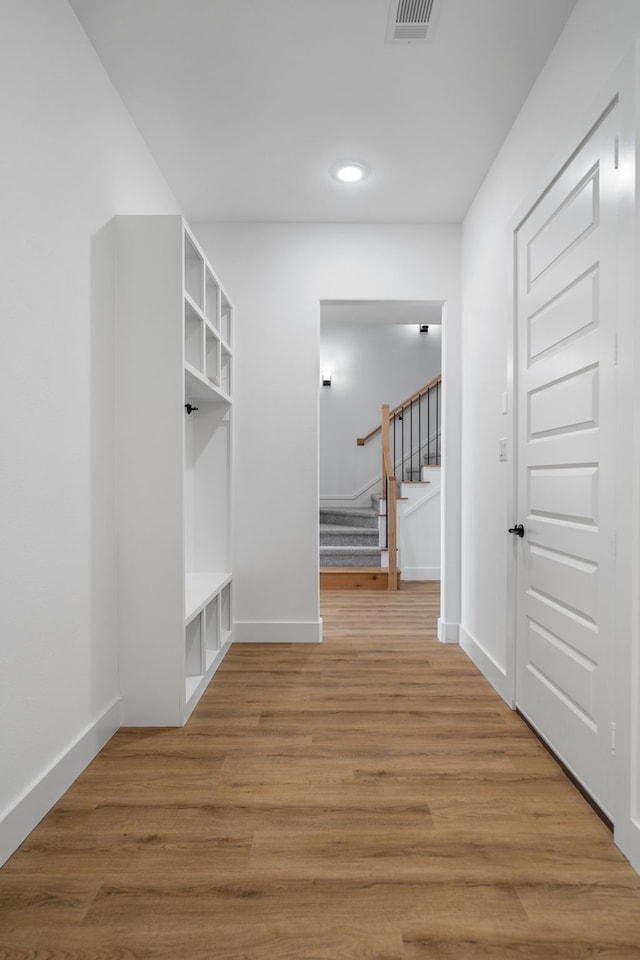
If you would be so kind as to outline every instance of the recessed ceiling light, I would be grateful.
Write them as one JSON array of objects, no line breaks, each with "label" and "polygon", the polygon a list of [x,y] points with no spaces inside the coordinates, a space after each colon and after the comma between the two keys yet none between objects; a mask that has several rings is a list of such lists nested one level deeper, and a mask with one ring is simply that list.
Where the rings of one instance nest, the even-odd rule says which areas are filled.
[{"label": "recessed ceiling light", "polygon": [[363,180],[368,174],[368,168],[363,164],[359,162],[345,161],[336,164],[333,168],[333,176],[341,182],[348,183],[354,183]]}]

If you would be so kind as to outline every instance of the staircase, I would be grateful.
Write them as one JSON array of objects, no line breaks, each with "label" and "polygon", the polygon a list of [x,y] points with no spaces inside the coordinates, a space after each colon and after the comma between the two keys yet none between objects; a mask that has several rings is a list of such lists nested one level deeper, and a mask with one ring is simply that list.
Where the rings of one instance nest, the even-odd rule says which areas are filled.
[{"label": "staircase", "polygon": [[378,517],[374,508],[340,508],[320,509],[320,567],[381,567],[381,552],[379,544]]},{"label": "staircase", "polygon": [[320,509],[320,587],[326,589],[388,589],[388,571],[382,568],[382,553],[379,542],[378,512],[373,508],[355,508],[334,507]]},{"label": "staircase", "polygon": [[380,483],[384,504],[380,510],[380,495],[372,497],[372,507],[324,507],[320,511],[320,587],[327,589],[351,589],[356,588],[397,590],[400,582],[399,557],[405,554],[410,561],[410,579],[434,579],[440,570],[432,560],[426,567],[413,541],[417,538],[401,529],[406,551],[400,548],[398,537],[398,523],[399,497],[402,501],[402,521],[414,515],[409,528],[415,531],[418,513],[424,514],[427,497],[411,498],[400,493],[403,485],[421,487],[430,482],[426,475],[431,465],[439,465],[441,444],[440,425],[440,406],[441,377],[437,376],[392,410],[388,404],[382,405],[381,422],[366,435],[357,439],[357,446],[365,446],[374,436],[381,435],[382,466]]}]

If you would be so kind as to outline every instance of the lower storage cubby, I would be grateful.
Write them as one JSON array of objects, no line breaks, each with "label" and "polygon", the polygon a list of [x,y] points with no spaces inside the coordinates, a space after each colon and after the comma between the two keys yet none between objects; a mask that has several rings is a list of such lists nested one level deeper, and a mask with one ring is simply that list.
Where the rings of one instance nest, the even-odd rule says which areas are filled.
[{"label": "lower storage cubby", "polygon": [[231,598],[232,584],[228,583],[223,589],[220,594],[220,632],[221,644],[225,643],[231,635],[232,622],[231,611]]},{"label": "lower storage cubby", "polygon": [[211,664],[220,648],[221,644],[220,629],[220,595],[218,595],[207,605],[204,612],[205,622],[205,652],[207,667]]},{"label": "lower storage cubby", "polygon": [[[203,575],[190,577],[187,584],[187,603],[193,604],[189,607],[191,619],[185,624],[185,698],[187,703],[197,692],[198,696],[217,668],[222,659],[231,639],[232,620],[231,605],[231,582],[225,582],[221,575]],[[204,595],[198,604],[197,600],[198,592],[213,586],[216,577],[225,585],[216,587],[216,592],[207,600]]]},{"label": "lower storage cubby", "polygon": [[205,671],[203,660],[202,639],[202,623],[203,617],[201,613],[187,624],[185,631],[185,664],[186,698],[189,699]]}]

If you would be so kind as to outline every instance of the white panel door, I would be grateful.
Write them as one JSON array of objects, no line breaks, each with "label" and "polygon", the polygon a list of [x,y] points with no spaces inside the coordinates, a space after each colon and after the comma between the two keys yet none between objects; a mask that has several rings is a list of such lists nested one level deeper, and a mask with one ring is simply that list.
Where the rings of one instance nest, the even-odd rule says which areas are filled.
[{"label": "white panel door", "polygon": [[517,417],[517,519],[525,528],[517,540],[516,705],[602,808],[609,814],[614,711],[611,694],[614,617],[615,540],[614,463],[616,343],[615,286],[617,178],[617,111],[615,106],[600,122],[545,192],[516,231]]}]

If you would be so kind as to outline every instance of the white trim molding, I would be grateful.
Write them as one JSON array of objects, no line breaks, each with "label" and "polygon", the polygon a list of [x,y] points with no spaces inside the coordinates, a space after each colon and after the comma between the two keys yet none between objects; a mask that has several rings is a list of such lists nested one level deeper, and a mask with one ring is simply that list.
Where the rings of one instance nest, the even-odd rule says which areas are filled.
[{"label": "white trim molding", "polygon": [[401,573],[402,581],[440,581],[441,570],[440,566],[420,566],[408,567],[403,564]]},{"label": "white trim molding", "polygon": [[233,621],[233,643],[322,643],[322,619],[315,621]]},{"label": "white trim molding", "polygon": [[320,504],[324,501],[330,502],[337,501],[355,501],[361,499],[371,492],[380,490],[382,480],[381,475],[377,475],[374,479],[361,486],[356,492],[349,494],[320,494]]},{"label": "white trim molding", "polygon": [[514,707],[513,697],[510,683],[506,672],[490,655],[464,628],[460,625],[460,645],[465,652],[480,671],[506,703],[512,708]]},{"label": "white trim molding", "polygon": [[440,618],[439,617],[437,631],[438,639],[441,643],[452,644],[459,644],[459,633],[460,627],[458,623],[447,622]]},{"label": "white trim molding", "polygon": [[9,858],[117,731],[120,726],[120,699],[118,696],[103,713],[84,730],[17,799],[3,814],[0,820],[0,866]]}]

